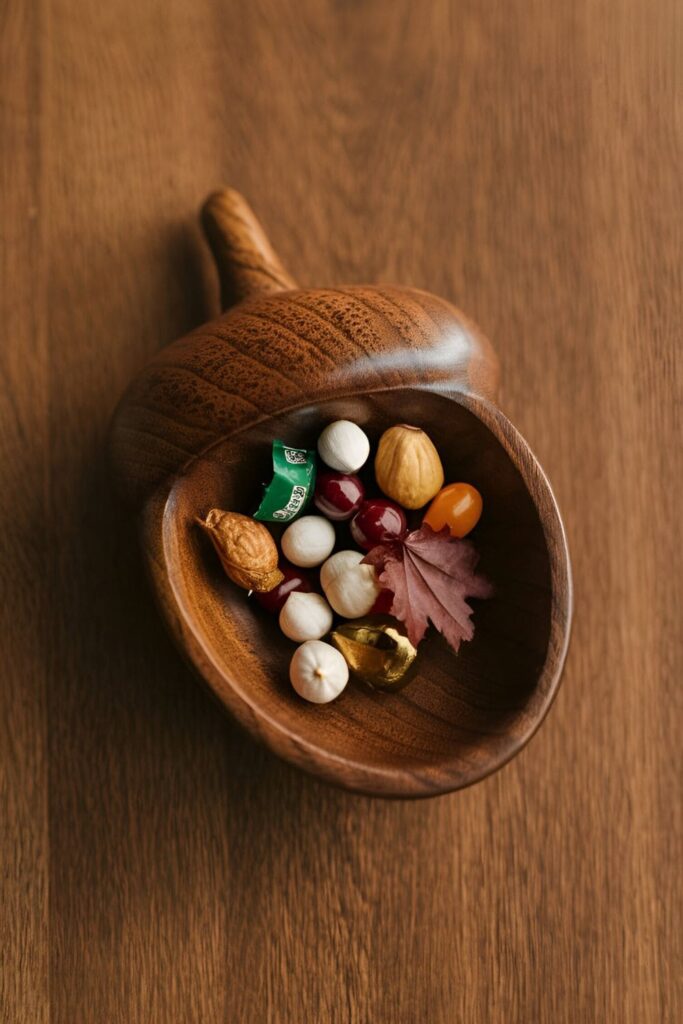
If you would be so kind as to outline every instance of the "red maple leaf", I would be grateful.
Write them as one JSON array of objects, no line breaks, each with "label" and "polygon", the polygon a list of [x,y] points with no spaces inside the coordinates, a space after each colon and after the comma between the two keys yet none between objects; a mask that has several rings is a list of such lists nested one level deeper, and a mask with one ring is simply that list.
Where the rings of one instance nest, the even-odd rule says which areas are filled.
[{"label": "red maple leaf", "polygon": [[437,533],[426,524],[410,533],[402,543],[380,545],[372,549],[362,561],[375,566],[380,584],[395,594],[390,613],[405,624],[410,641],[416,646],[423,638],[430,620],[456,653],[462,640],[470,640],[473,636],[472,609],[465,599],[469,597],[480,598],[490,597],[493,589],[490,583],[475,571],[479,556],[472,542],[451,537],[447,527]]}]

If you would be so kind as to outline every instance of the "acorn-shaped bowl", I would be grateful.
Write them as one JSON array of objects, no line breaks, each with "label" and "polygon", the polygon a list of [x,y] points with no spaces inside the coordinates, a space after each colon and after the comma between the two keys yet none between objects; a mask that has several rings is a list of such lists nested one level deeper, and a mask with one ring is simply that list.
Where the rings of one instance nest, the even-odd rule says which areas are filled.
[{"label": "acorn-shaped bowl", "polygon": [[[111,438],[114,466],[125,494],[139,518],[142,546],[157,600],[178,646],[221,702],[250,733],[288,761],[328,781],[359,792],[392,797],[430,796],[473,784],[503,765],[528,741],[544,719],[558,686],[568,644],[572,605],[570,565],[563,524],[547,478],[525,441],[496,405],[498,365],[489,341],[454,306],[424,291],[387,285],[300,290],[282,267],[245,200],[233,190],[223,190],[206,201],[202,220],[219,269],[225,314],[161,351],[130,385],[114,417]],[[280,633],[276,621],[226,578],[196,520],[213,507],[248,512],[259,498],[259,482],[269,478],[271,443],[277,438],[295,446],[313,447],[322,427],[340,417],[359,423],[375,446],[383,431],[400,421],[424,428],[439,449],[447,482],[464,479],[483,494],[485,512],[475,532],[481,570],[496,587],[492,599],[475,603],[475,637],[455,655],[436,632],[421,643],[417,670],[406,688],[386,694],[352,682],[331,705],[309,705],[294,694],[287,676],[294,645]]]}]

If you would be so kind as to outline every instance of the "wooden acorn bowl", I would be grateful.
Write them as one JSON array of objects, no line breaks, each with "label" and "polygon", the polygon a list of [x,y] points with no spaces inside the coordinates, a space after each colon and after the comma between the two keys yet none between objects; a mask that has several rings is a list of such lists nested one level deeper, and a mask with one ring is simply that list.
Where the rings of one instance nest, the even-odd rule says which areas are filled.
[{"label": "wooden acorn bowl", "polygon": [[[112,429],[112,457],[124,491],[139,510],[143,548],[155,592],[176,642],[221,702],[249,732],[287,760],[328,781],[367,794],[397,797],[431,796],[471,785],[504,764],[526,743],[545,717],[558,685],[568,643],[572,601],[570,566],[562,520],[546,477],[524,440],[494,404],[499,370],[489,342],[455,307],[425,292],[385,286],[300,291],[285,273],[242,196],[228,189],[209,198],[203,212],[204,227],[216,255],[227,313],[163,350],[132,384],[117,410]],[[495,597],[475,604],[475,637],[456,657],[437,634],[420,646],[419,672],[402,691],[381,694],[352,681],[338,700],[326,706],[312,706],[296,697],[287,678],[293,644],[280,633],[276,621],[225,578],[210,546],[194,521],[213,506],[248,512],[269,474],[271,440],[312,447],[323,425],[341,417],[361,424],[375,444],[383,430],[399,421],[419,425],[432,437],[442,457],[447,481],[466,480],[482,491],[485,512],[475,534],[481,570],[495,585]]]}]

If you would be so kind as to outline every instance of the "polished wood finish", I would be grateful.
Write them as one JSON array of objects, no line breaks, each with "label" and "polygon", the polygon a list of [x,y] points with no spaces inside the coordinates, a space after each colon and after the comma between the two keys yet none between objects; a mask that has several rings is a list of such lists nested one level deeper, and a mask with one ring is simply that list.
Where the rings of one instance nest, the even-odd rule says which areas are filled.
[{"label": "polished wood finish", "polygon": [[[484,777],[511,758],[538,727],[555,694],[567,645],[571,599],[564,539],[557,508],[533,458],[507,422],[479,397],[464,398],[462,404],[433,393],[399,389],[310,405],[242,429],[198,459],[145,507],[144,541],[157,594],[182,647],[222,701],[253,734],[290,761],[330,781],[366,793],[390,796],[426,796],[466,786]],[[482,554],[481,570],[496,583],[496,598],[476,605],[476,639],[463,647],[457,658],[437,635],[421,644],[418,674],[404,691],[384,695],[352,682],[338,700],[324,708],[312,707],[292,695],[287,669],[295,646],[281,635],[275,620],[225,579],[210,548],[195,528],[196,516],[214,507],[235,508],[241,503],[258,501],[257,477],[268,473],[271,438],[284,436],[300,446],[310,442],[318,424],[345,417],[363,425],[374,444],[388,424],[394,423],[397,407],[408,422],[420,422],[432,437],[445,439],[439,447],[448,477],[467,476],[487,495],[487,514],[475,537]],[[502,426],[515,449],[515,464],[492,431]],[[353,546],[344,529],[338,530],[338,546]]]},{"label": "polished wood finish", "polygon": [[267,294],[295,288],[296,284],[283,267],[244,197],[232,189],[222,189],[212,194],[203,205],[201,218],[205,233],[212,249],[219,275],[223,308],[227,309],[248,296],[256,293]]},{"label": "polished wood finish", "polygon": [[[458,310],[433,295],[406,288],[360,287],[295,291],[243,197],[228,188],[207,200],[202,217],[217,258],[224,299],[242,298],[236,308],[159,353],[129,388],[117,411],[112,430],[114,462],[125,494],[142,505],[143,546],[156,592],[175,640],[226,706],[251,733],[289,761],[332,782],[368,794],[400,797],[434,795],[473,784],[507,762],[537,729],[554,697],[567,650],[572,607],[572,584],[564,530],[552,492],[528,446],[495,405],[499,366],[488,341]],[[400,420],[422,426],[437,444],[448,480],[469,479],[486,497],[486,516],[476,536],[484,571],[496,587],[496,596],[476,611],[476,639],[456,658],[438,636],[422,646],[418,674],[406,692],[379,695],[353,683],[331,707],[312,709],[294,695],[287,679],[293,648],[273,620],[215,572],[215,557],[197,535],[196,522],[216,507],[243,512],[259,504],[258,480],[269,479],[272,439],[313,447],[323,425],[341,417],[362,424],[375,448],[383,431]],[[368,494],[377,487],[370,469],[366,472]],[[341,529],[338,546],[355,546]]]},{"label": "polished wood finish", "polygon": [[[265,270],[279,263],[252,213],[237,220],[247,204],[234,190],[227,190],[204,205],[204,224],[208,208],[220,208],[223,225],[237,222],[242,233],[229,244],[218,245],[214,223],[209,221],[207,233],[216,253],[224,297],[239,293],[243,300],[233,309],[159,352],[130,385],[117,409],[111,433],[111,457],[122,493],[139,509],[159,487],[227,435],[285,409],[336,396],[374,392],[412,385],[458,396],[472,393],[494,401],[498,386],[498,363],[490,344],[478,328],[451,304],[427,292],[387,285],[285,291],[293,283],[282,270],[275,289],[276,274]],[[251,277],[242,271],[247,258]]]},{"label": "polished wood finish", "polygon": [[[680,692],[679,473],[673,400],[680,321],[679,186],[673,107],[681,55],[673,0],[475,3],[281,3],[12,0],[3,7],[0,53],[2,397],[0,403],[2,637],[0,703],[0,1017],[15,1024],[258,1024],[297,1021],[500,1024],[653,1023],[681,1020],[679,698]],[[103,447],[113,404],[138,367],[161,346],[218,314],[217,284],[195,217],[204,196],[225,180],[247,195],[299,283],[411,282],[467,309],[494,341],[503,367],[502,408],[532,445],[551,478],[567,525],[577,592],[571,651],[556,702],[537,736],[504,770],[457,794],[419,802],[365,799],[328,786],[282,763],[230,722],[182,664],[156,614],[132,534],[113,495]]]}]

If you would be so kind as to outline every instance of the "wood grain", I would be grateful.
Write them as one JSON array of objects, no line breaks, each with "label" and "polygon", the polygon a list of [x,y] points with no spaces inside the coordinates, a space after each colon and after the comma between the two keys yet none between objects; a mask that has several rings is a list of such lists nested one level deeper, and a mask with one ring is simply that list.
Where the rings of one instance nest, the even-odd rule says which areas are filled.
[{"label": "wood grain", "polygon": [[206,236],[211,246],[221,286],[221,301],[225,310],[254,292],[269,294],[297,287],[296,283],[282,266],[267,237],[245,198],[233,189],[222,188],[209,196],[202,206],[201,218]]},{"label": "wood grain", "polygon": [[[494,406],[474,394],[461,396],[459,400],[408,386],[307,405],[251,424],[214,445],[158,490],[144,506],[142,544],[156,596],[176,643],[205,682],[245,728],[288,761],[338,785],[366,794],[399,797],[432,796],[476,783],[509,761],[536,732],[554,700],[566,651],[570,625],[571,597],[567,550],[559,514],[550,491],[525,444]],[[352,683],[339,700],[322,710],[293,699],[287,673],[293,649],[272,620],[227,581],[210,545],[197,528],[197,519],[213,508],[234,508],[258,502],[260,487],[255,482],[270,471],[272,437],[285,437],[299,448],[316,443],[312,425],[344,418],[363,425],[374,448],[383,429],[395,423],[397,407],[409,423],[420,423],[439,446],[448,480],[460,473],[486,494],[487,512],[475,535],[483,574],[496,583],[495,599],[475,606],[476,636],[456,657],[437,635],[422,643],[417,675],[406,692],[382,695]],[[341,528],[337,534],[339,549],[353,545]],[[321,390],[313,373],[307,375],[314,395]],[[196,356],[202,379],[209,380],[205,364]],[[248,316],[253,302],[239,308]],[[373,475],[363,474],[370,488]]]},{"label": "wood grain", "polygon": [[[3,680],[0,722],[2,873],[0,1019],[15,1022],[415,1021],[664,1022],[680,1019],[680,586],[678,582],[680,462],[674,410],[680,316],[680,162],[674,118],[681,39],[674,1],[480,2],[257,3],[12,0],[2,10],[2,252]],[[574,634],[564,685],[544,729],[512,765],[473,790],[416,805],[390,804],[337,792],[284,767],[230,726],[178,661],[151,606],[129,530],[113,500],[102,448],[111,408],[134,369],[160,346],[217,313],[217,289],[195,231],[196,210],[207,191],[226,180],[251,197],[286,265],[301,283],[398,281],[435,291],[467,310],[495,342],[504,370],[503,408],[534,446],[552,480],[568,525],[578,595]]]},{"label": "wood grain", "polygon": [[[227,188],[204,203],[203,217],[216,257],[223,298],[241,300],[224,314],[161,350],[135,378],[118,405],[111,427],[110,451],[122,492],[134,505],[140,522],[143,553],[156,596],[178,648],[240,724],[286,760],[336,784],[367,795],[434,796],[476,783],[510,760],[537,730],[553,701],[566,655],[571,620],[572,588],[564,528],[549,484],[527,444],[497,407],[498,362],[487,339],[459,310],[434,295],[408,288],[373,286],[294,290],[242,195]],[[292,648],[274,622],[218,571],[215,553],[196,528],[213,509],[247,509],[259,501],[259,480],[269,478],[273,437],[311,448],[325,423],[341,419],[361,424],[373,446],[397,418],[420,425],[438,446],[448,480],[467,479],[486,495],[486,514],[474,537],[484,574],[495,584],[495,599],[476,609],[476,638],[455,657],[437,637],[422,645],[417,676],[408,694],[378,694],[352,684],[331,707],[314,711],[293,698],[287,681]],[[342,528],[336,546],[355,546]],[[372,471],[362,470],[368,488],[377,488]]]}]

